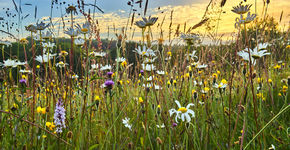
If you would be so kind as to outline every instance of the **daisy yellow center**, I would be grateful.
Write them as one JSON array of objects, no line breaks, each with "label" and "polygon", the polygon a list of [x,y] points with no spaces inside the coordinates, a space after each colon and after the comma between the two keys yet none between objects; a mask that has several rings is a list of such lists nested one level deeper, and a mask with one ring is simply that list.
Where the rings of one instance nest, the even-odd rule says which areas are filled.
[{"label": "daisy yellow center", "polygon": [[177,110],[180,111],[183,113],[186,113],[187,111],[188,110],[184,107],[181,107]]},{"label": "daisy yellow center", "polygon": [[146,54],[145,50],[143,53],[142,51],[142,55],[145,55]]},{"label": "daisy yellow center", "polygon": [[84,32],[88,32],[88,29],[86,28],[82,28],[81,31]]}]

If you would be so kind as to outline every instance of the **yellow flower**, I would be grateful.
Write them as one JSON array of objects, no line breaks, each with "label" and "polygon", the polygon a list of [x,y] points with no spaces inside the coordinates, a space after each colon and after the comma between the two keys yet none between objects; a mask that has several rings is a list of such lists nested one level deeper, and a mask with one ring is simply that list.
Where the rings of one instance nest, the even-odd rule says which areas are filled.
[{"label": "yellow flower", "polygon": [[119,81],[120,85],[124,84],[123,83],[122,80]]},{"label": "yellow flower", "polygon": [[286,94],[286,92],[288,89],[289,88],[285,85],[284,84],[282,90],[284,94],[285,92]]},{"label": "yellow flower", "polygon": [[172,56],[172,54],[169,50],[169,52],[167,52],[167,55]]},{"label": "yellow flower", "polygon": [[171,85],[171,82],[169,81],[166,83],[169,85]]},{"label": "yellow flower", "polygon": [[17,109],[18,107],[18,105],[14,103],[13,102],[13,107]]},{"label": "yellow flower", "polygon": [[204,71],[198,71],[198,74],[200,74]]},{"label": "yellow flower", "polygon": [[52,122],[46,122],[46,125],[49,129],[50,130],[52,131],[55,127],[54,123]]},{"label": "yellow flower", "polygon": [[272,68],[276,69],[280,69],[281,67],[281,66],[277,64],[278,65],[276,65]]},{"label": "yellow flower", "polygon": [[178,82],[175,80],[173,80],[173,84],[176,84]]},{"label": "yellow flower", "polygon": [[278,93],[278,96],[282,96],[282,94],[280,93]]},{"label": "yellow flower", "polygon": [[257,78],[257,82],[260,83],[264,80],[261,78]]},{"label": "yellow flower", "polygon": [[44,135],[43,134],[42,138],[46,138],[48,136]]},{"label": "yellow flower", "polygon": [[28,40],[26,38],[22,38],[22,40],[21,38],[19,42],[22,44],[28,44]]},{"label": "yellow flower", "polygon": [[188,78],[190,75],[191,74],[187,73],[184,75]]},{"label": "yellow flower", "polygon": [[127,84],[131,83],[129,82],[131,81],[127,80]]},{"label": "yellow flower", "polygon": [[192,70],[191,65],[190,67],[189,65],[188,69],[191,73]]},{"label": "yellow flower", "polygon": [[142,104],[144,102],[142,98],[143,97],[139,97],[138,101],[140,101],[138,102]]},{"label": "yellow flower", "polygon": [[140,83],[142,81],[138,80],[137,83]]},{"label": "yellow flower", "polygon": [[51,126],[51,122],[46,122],[46,126],[49,127]]},{"label": "yellow flower", "polygon": [[272,79],[268,79],[268,83],[272,83]]},{"label": "yellow flower", "polygon": [[120,64],[124,67],[128,64],[126,63],[128,62],[124,61]]},{"label": "yellow flower", "polygon": [[204,87],[204,91],[207,92],[211,89],[207,87]]},{"label": "yellow flower", "polygon": [[37,113],[43,112],[42,111],[42,109],[39,105],[37,108]]},{"label": "yellow flower", "polygon": [[95,101],[99,101],[100,99],[101,98],[97,95],[96,97],[95,95]]},{"label": "yellow flower", "polygon": [[220,74],[220,71],[217,71],[217,74]]},{"label": "yellow flower", "polygon": [[257,98],[261,98],[263,96],[262,93],[258,93],[256,94]]},{"label": "yellow flower", "polygon": [[286,48],[290,48],[290,45],[287,45]]},{"label": "yellow flower", "polygon": [[45,107],[41,109],[41,113],[44,114],[46,113],[46,108]]},{"label": "yellow flower", "polygon": [[226,84],[227,84],[227,82],[224,78],[223,80],[222,78],[221,83]]},{"label": "yellow flower", "polygon": [[156,107],[160,109],[162,107],[159,105]]},{"label": "yellow flower", "polygon": [[215,78],[219,77],[218,76],[218,74],[217,73],[213,73],[212,77]]},{"label": "yellow flower", "polygon": [[192,95],[193,94],[197,91],[193,89],[192,91]]}]

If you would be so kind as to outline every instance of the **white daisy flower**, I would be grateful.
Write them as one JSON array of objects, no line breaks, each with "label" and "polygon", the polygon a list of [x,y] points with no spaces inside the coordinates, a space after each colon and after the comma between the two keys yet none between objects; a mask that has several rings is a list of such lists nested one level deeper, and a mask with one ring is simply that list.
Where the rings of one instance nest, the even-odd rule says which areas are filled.
[{"label": "white daisy flower", "polygon": [[200,69],[204,69],[209,65],[204,64],[200,65],[202,64],[198,64],[196,67],[196,68]]},{"label": "white daisy flower", "polygon": [[45,48],[50,48],[50,49],[54,47],[55,47],[55,43],[48,42],[46,43],[42,42],[42,47]]},{"label": "white daisy flower", "polygon": [[165,128],[164,122],[162,125],[156,125],[158,129],[159,128]]},{"label": "white daisy flower", "polygon": [[27,63],[25,62],[21,62],[17,60],[14,60],[8,59],[3,61],[5,62],[1,65],[4,67],[13,67],[14,68],[20,65],[24,65]]},{"label": "white daisy flower", "polygon": [[57,55],[55,54],[49,54],[49,57],[48,54],[43,54],[43,56],[39,55],[40,56],[36,56],[35,60],[41,63],[46,63],[50,60],[55,56]]},{"label": "white daisy flower", "polygon": [[78,46],[82,46],[84,44],[85,40],[80,38],[78,38],[74,40],[75,45]]},{"label": "white daisy flower", "polygon": [[69,64],[62,62],[64,61],[61,61],[56,64],[57,67],[62,68],[68,65]]},{"label": "white daisy flower", "polygon": [[21,68],[19,72],[22,73],[31,73],[33,71],[25,69],[23,71]]},{"label": "white daisy flower", "polygon": [[152,64],[140,64],[142,65],[142,69],[146,71],[151,71],[156,70],[155,66]]},{"label": "white daisy flower", "polygon": [[122,123],[123,123],[125,127],[129,128],[131,131],[132,129],[131,130],[132,126],[133,125],[129,124],[130,119],[126,117],[123,119],[122,118]]},{"label": "white daisy flower", "polygon": [[154,63],[157,58],[158,57],[155,57],[151,59],[149,58],[144,58],[146,59],[142,62],[145,64],[147,64]]},{"label": "white daisy flower", "polygon": [[96,57],[102,57],[106,56],[107,53],[103,52],[91,52],[90,55],[92,55]]},{"label": "white daisy flower", "polygon": [[135,52],[142,56],[144,56],[151,57],[149,56],[154,57],[156,56],[153,50],[149,48],[147,49],[145,45],[144,45],[142,50],[140,46],[139,45],[137,49],[133,50],[133,52]]},{"label": "white daisy flower", "polygon": [[8,47],[8,46],[12,46],[12,43],[8,41],[1,41],[0,39],[0,45],[3,45],[4,47],[4,45]]},{"label": "white daisy flower", "polygon": [[187,59],[188,60],[189,60],[189,56],[193,61],[195,59],[193,58],[198,58],[195,53],[196,53],[195,49],[194,51],[191,51],[193,52],[187,55],[186,53]]},{"label": "white daisy flower", "polygon": [[73,29],[74,28],[69,28],[68,30],[64,31],[64,33],[70,35],[68,36],[74,37],[78,36],[78,31]]},{"label": "white daisy flower", "polygon": [[190,122],[192,117],[196,116],[195,115],[194,111],[188,108],[191,106],[194,106],[194,104],[190,103],[185,107],[183,107],[181,106],[179,101],[175,100],[175,102],[178,106],[178,110],[172,109],[169,110],[169,113],[171,117],[174,113],[175,115],[176,113],[175,120],[178,124],[178,119],[180,119],[184,122],[186,119],[186,122]]},{"label": "white daisy flower", "polygon": [[119,63],[126,61],[126,59],[122,57],[118,57],[120,58],[116,58],[115,61]]},{"label": "white daisy flower", "polygon": [[102,71],[107,70],[111,70],[112,68],[112,66],[110,65],[106,65],[104,66],[103,66],[99,69]]},{"label": "white daisy flower", "polygon": [[93,69],[97,69],[102,66],[98,64],[92,64],[91,67]]},{"label": "white daisy flower", "polygon": [[159,70],[161,71],[157,70],[156,72],[158,73],[156,74],[163,75],[165,74],[165,71]]}]

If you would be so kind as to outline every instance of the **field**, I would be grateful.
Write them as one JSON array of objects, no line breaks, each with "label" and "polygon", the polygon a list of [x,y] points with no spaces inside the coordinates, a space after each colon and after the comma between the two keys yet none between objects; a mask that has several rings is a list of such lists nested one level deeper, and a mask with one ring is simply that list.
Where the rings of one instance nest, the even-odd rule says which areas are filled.
[{"label": "field", "polygon": [[[271,2],[267,0],[262,15],[258,16],[254,13],[255,1],[242,2],[227,13],[237,17],[232,23],[236,30],[232,40],[226,42],[222,36],[218,37],[219,18],[215,20],[208,15],[192,26],[181,25],[173,26],[172,12],[168,26],[162,26],[165,19],[155,15],[150,16],[147,10],[149,0],[139,1],[129,0],[127,5],[131,8],[126,26],[119,29],[114,28],[112,38],[106,38],[101,30],[102,22],[98,22],[94,12],[104,12],[96,3],[89,4],[81,0],[77,0],[76,5],[68,5],[62,1],[52,0],[51,6],[65,7],[62,20],[49,19],[22,26],[29,35],[22,37],[7,29],[1,28],[0,57],[0,149],[138,149],[192,149],[196,150],[253,149],[263,149],[282,150],[290,149],[289,130],[289,109],[290,61],[289,18],[287,27],[281,28],[282,11],[280,19],[267,15],[267,9]],[[219,17],[228,1],[222,0],[218,3],[209,3],[209,6],[216,5]],[[11,11],[20,16],[21,4],[13,0],[14,6],[6,11]],[[0,17],[1,26],[10,17]],[[74,21],[80,16],[84,16],[83,22]],[[58,26],[60,29],[63,22],[64,31],[54,30]],[[94,8],[92,13],[84,7]],[[19,16],[18,29],[22,25]],[[61,31],[65,37],[57,35]],[[3,36],[10,37],[4,41]],[[137,16],[138,12],[144,17]],[[10,30],[18,27],[12,26]]]}]

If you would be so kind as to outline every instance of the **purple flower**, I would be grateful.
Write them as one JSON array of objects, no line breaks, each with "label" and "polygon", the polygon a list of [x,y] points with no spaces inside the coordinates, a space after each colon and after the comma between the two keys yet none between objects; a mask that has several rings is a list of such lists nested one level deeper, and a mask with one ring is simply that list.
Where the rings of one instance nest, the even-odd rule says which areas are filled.
[{"label": "purple flower", "polygon": [[176,125],[178,124],[174,122],[172,125],[174,127],[178,126]]},{"label": "purple flower", "polygon": [[56,127],[56,132],[58,133],[62,133],[62,129],[65,128],[66,128],[65,123],[65,111],[66,111],[63,106],[63,103],[60,101],[62,101],[60,97],[56,105],[54,116],[54,122],[57,128]]},{"label": "purple flower", "polygon": [[115,82],[111,80],[106,80],[108,81],[105,81],[104,85],[106,86],[104,87],[111,89],[113,87],[114,83]]},{"label": "purple flower", "polygon": [[18,81],[21,83],[22,84],[26,84],[26,79],[22,79]]},{"label": "purple flower", "polygon": [[144,75],[144,70],[142,70],[140,71],[141,75]]},{"label": "purple flower", "polygon": [[113,72],[107,72],[108,77],[111,78],[113,74]]}]

